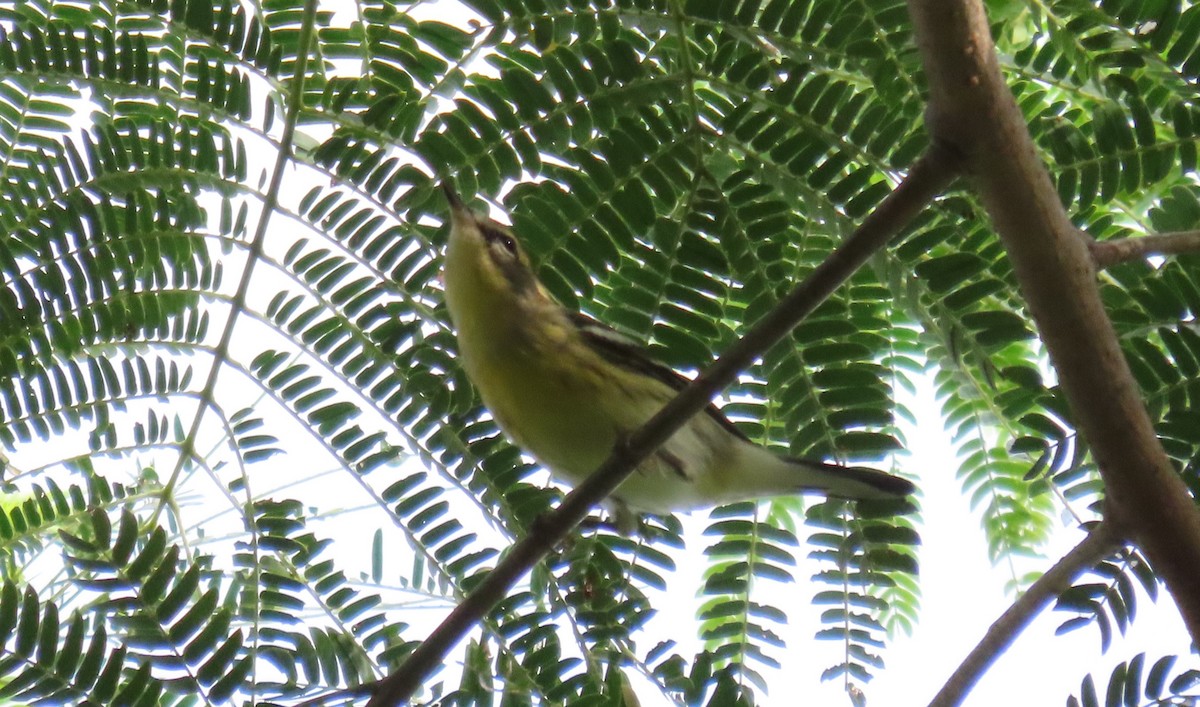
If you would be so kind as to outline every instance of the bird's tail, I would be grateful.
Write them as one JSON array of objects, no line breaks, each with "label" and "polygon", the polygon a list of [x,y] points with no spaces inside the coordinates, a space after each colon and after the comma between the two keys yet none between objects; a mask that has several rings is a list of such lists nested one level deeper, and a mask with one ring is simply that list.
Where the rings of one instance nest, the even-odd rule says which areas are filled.
[{"label": "bird's tail", "polygon": [[744,457],[739,465],[741,478],[738,485],[744,484],[749,496],[781,495],[805,492],[818,492],[830,496],[856,500],[902,498],[912,493],[915,487],[910,481],[872,468],[856,466],[844,466],[822,461],[780,456],[760,446],[745,443],[740,450]]}]

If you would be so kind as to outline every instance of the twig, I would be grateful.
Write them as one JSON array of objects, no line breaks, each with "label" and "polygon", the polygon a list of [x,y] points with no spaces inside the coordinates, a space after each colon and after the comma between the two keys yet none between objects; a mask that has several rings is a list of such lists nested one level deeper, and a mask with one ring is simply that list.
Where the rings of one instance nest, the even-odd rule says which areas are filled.
[{"label": "twig", "polygon": [[743,370],[810,313],[941,193],[957,175],[957,160],[948,151],[934,147],[915,164],[906,179],[867,217],[859,228],[755,326],[640,429],[631,434],[596,471],[564,498],[559,507],[538,520],[530,534],[517,542],[473,592],[465,598],[395,672],[381,680],[353,690],[358,694],[372,694],[368,707],[392,707],[406,702],[427,676],[442,663],[446,655],[489,610],[600,501],[617,487],[634,469]]},{"label": "twig", "polygon": [[1101,522],[1076,546],[1051,567],[1037,580],[992,624],[979,644],[970,652],[930,703],[930,707],[951,707],[960,704],[984,673],[1015,639],[1050,602],[1071,586],[1075,579],[1121,546],[1122,540],[1109,523]]},{"label": "twig", "polygon": [[1200,230],[1194,230],[1147,235],[1139,237],[1123,238],[1104,241],[1088,241],[1088,247],[1097,268],[1102,269],[1121,262],[1136,259],[1142,259],[1151,255],[1179,254],[1200,252]]}]

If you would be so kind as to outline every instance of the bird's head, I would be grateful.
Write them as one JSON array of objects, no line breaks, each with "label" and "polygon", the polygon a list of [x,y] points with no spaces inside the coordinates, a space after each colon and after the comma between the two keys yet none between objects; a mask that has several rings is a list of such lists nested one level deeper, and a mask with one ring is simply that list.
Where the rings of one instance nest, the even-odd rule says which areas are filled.
[{"label": "bird's head", "polygon": [[527,255],[510,228],[476,213],[465,204],[451,186],[444,183],[442,187],[450,207],[451,229],[444,267],[444,276],[448,294],[456,289],[489,290],[496,296],[506,293],[515,296],[538,288],[538,283]]}]

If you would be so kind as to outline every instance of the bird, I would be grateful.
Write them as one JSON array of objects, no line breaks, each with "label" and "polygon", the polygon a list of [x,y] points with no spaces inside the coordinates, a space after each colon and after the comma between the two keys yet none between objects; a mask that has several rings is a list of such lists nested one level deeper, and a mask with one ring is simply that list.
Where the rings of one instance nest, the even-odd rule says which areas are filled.
[{"label": "bird", "polygon": [[[644,424],[691,381],[672,369],[651,359],[637,342],[590,317],[562,306],[539,281],[530,259],[513,230],[470,209],[447,181],[441,185],[450,208],[450,230],[442,271],[445,304],[456,334],[460,362],[494,420],[509,438],[561,482],[577,486],[606,460],[619,440]],[[642,513],[662,515],[742,501],[809,492],[855,500],[904,498],[915,490],[911,481],[876,469],[785,456],[750,440],[712,403],[690,419],[618,486],[605,503],[620,529],[628,529]]]}]

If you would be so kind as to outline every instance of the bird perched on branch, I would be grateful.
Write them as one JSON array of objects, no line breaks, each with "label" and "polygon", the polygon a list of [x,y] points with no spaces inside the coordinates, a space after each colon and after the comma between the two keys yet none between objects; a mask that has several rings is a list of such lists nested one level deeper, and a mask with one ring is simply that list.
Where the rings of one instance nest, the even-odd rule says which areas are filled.
[{"label": "bird perched on branch", "polygon": [[[579,484],[608,458],[618,438],[640,427],[690,381],[647,357],[639,345],[591,318],[563,308],[539,282],[518,239],[509,228],[472,212],[449,186],[443,187],[451,209],[451,230],[444,265],[445,298],[456,331],[462,364],[495,420],[513,441],[564,483]],[[694,416],[625,480],[606,502],[622,528],[629,528],[634,512],[667,513],[745,500],[812,491],[850,499],[902,498],[914,489],[909,481],[877,470],[783,456],[750,441],[711,403],[703,413]]]}]

